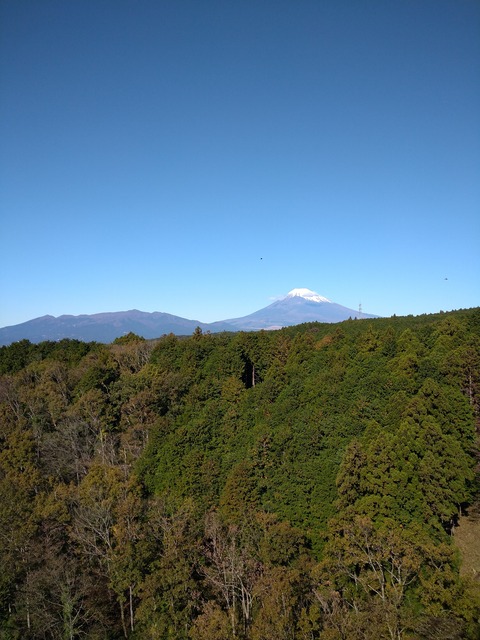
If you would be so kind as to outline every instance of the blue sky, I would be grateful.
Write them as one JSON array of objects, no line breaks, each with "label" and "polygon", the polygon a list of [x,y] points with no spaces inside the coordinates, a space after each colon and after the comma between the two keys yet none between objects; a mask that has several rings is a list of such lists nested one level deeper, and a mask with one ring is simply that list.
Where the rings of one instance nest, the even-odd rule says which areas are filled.
[{"label": "blue sky", "polygon": [[206,322],[249,314],[296,287],[308,287],[340,304],[385,316],[428,313],[480,305],[480,2],[473,0],[77,0],[0,0],[0,236],[0,327],[42,316],[127,310],[162,311]]}]

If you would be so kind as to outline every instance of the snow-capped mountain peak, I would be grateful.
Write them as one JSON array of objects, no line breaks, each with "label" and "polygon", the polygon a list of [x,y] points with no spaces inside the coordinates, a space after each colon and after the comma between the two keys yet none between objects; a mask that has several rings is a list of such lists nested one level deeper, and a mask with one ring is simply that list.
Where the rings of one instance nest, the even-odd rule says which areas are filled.
[{"label": "snow-capped mountain peak", "polygon": [[322,296],[317,293],[306,288],[295,288],[287,294],[286,298],[300,297],[306,300],[316,302],[331,302],[330,300]]}]

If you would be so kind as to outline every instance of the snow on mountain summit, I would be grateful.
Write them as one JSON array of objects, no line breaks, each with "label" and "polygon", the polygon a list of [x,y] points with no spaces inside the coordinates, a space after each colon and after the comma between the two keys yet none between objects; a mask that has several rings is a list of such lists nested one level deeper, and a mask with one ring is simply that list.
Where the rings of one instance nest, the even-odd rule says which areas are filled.
[{"label": "snow on mountain summit", "polygon": [[306,300],[316,302],[331,302],[330,300],[322,296],[317,293],[306,288],[295,288],[288,293],[286,297],[289,298],[296,297],[300,297]]}]

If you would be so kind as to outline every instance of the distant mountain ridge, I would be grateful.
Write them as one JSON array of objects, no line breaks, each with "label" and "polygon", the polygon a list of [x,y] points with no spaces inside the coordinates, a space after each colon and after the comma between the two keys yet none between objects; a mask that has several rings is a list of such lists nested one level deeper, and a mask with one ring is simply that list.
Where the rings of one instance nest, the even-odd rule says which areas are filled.
[{"label": "distant mountain ridge", "polygon": [[208,323],[187,319],[164,312],[143,312],[135,309],[128,311],[99,313],[91,315],[64,315],[57,317],[47,315],[16,325],[0,328],[0,345],[6,345],[26,338],[34,343],[50,340],[56,341],[65,338],[108,343],[130,331],[147,339],[157,338],[164,334],[189,335],[198,327],[205,331],[215,332],[230,331],[252,331],[264,329],[274,329],[309,322],[335,323],[352,318],[373,318],[378,316],[362,313],[335,303],[309,289],[299,288],[291,291],[283,298],[262,309],[243,317]]},{"label": "distant mountain ridge", "polygon": [[47,315],[13,326],[0,329],[0,346],[24,339],[35,343],[50,340],[56,341],[64,338],[77,339],[83,341],[111,342],[116,338],[131,332],[148,339],[157,338],[164,334],[173,333],[179,335],[187,335],[193,333],[196,327],[200,327],[204,331],[235,331],[233,327],[220,323],[218,328],[212,329],[210,325],[196,320],[191,320],[170,314],[161,312],[148,313],[136,310],[117,312],[107,312],[90,315],[64,315],[57,317]]}]

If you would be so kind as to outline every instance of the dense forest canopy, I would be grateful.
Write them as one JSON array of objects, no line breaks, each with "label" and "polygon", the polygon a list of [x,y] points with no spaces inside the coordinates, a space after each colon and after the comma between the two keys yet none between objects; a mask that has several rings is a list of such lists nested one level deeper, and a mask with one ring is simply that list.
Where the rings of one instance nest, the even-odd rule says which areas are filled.
[{"label": "dense forest canopy", "polygon": [[453,536],[461,515],[478,500],[477,458],[480,417],[480,309],[427,316],[351,321],[333,325],[312,323],[270,332],[209,335],[198,330],[186,339],[168,335],[151,342],[130,334],[109,345],[65,340],[34,345],[25,340],[0,349],[0,639],[28,639],[291,640],[479,638],[480,584],[474,577],[460,575],[461,558]]}]

